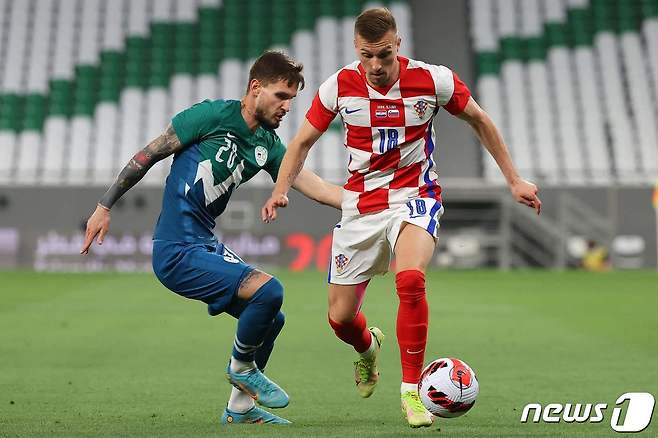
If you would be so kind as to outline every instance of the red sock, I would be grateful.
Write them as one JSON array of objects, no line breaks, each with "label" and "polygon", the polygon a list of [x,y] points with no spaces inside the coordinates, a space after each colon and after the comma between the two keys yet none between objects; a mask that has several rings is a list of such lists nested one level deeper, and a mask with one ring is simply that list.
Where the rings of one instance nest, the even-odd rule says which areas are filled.
[{"label": "red sock", "polygon": [[335,333],[338,338],[351,345],[352,345],[357,352],[361,353],[367,350],[370,346],[372,339],[370,332],[366,329],[366,319],[362,312],[359,311],[351,322],[340,323],[336,322],[329,318],[329,322]]},{"label": "red sock", "polygon": [[396,276],[396,289],[400,300],[397,318],[397,337],[401,355],[402,375],[402,381],[406,383],[418,383],[423,366],[427,338],[428,322],[428,305],[426,300],[425,281],[424,273],[416,270],[400,271]]}]

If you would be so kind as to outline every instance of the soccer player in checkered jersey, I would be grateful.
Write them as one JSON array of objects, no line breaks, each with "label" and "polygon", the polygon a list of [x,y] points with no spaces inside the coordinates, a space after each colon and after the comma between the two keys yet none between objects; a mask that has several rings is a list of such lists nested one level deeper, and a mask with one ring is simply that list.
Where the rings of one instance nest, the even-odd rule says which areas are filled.
[{"label": "soccer player in checkered jersey", "polygon": [[417,387],[424,360],[428,326],[428,310],[425,285],[425,270],[432,257],[438,237],[439,221],[444,209],[432,154],[434,147],[432,121],[441,107],[467,122],[498,164],[516,200],[540,212],[541,205],[535,185],[522,179],[516,171],[499,131],[486,113],[480,108],[458,76],[447,67],[428,64],[397,55],[400,43],[394,18],[387,8],[365,10],[355,22],[355,47],[359,60],[339,70],[321,85],[303,124],[287,149],[272,196],[263,207],[263,219],[267,222],[276,219],[276,209],[288,205],[287,192],[302,167],[309,150],[339,113],[346,130],[345,143],[350,155],[348,168],[350,176],[344,186],[341,221],[334,230],[329,278],[329,322],[338,338],[353,346],[360,355],[354,366],[358,393],[365,398],[371,395],[378,380],[377,357],[384,336],[378,328],[367,328],[365,318],[360,309],[367,282],[375,275],[386,273],[394,253],[396,260],[396,288],[399,299],[396,331],[400,350],[402,370],[401,398],[403,411],[411,427],[430,426],[434,418],[420,403]]}]

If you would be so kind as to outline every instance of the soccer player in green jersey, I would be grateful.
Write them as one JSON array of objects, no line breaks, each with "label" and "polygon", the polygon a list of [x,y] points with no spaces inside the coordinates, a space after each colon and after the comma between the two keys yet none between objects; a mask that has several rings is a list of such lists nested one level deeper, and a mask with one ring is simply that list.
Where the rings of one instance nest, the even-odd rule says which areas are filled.
[{"label": "soccer player in green jersey", "polygon": [[[232,354],[225,375],[234,387],[227,406],[220,420],[223,424],[238,423],[290,423],[255,405],[254,400],[265,407],[280,408],[288,406],[289,396],[263,373],[275,341],[284,324],[284,315],[280,310],[283,299],[283,287],[277,279],[247,264],[214,236],[215,219],[224,211],[234,190],[263,169],[275,180],[286,148],[274,132],[289,109],[292,100],[304,85],[301,65],[280,52],[265,52],[251,67],[246,94],[242,100],[206,100],[176,115],[165,131],[131,159],[99,202],[95,211],[88,221],[85,240],[81,253],[87,253],[94,239],[100,244],[108,231],[112,206],[128,190],[136,184],[155,163],[172,154],[174,158],[165,186],[161,213],[154,232],[153,257],[154,272],[163,285],[180,295],[206,303],[210,316],[226,313],[238,319]],[[340,187],[327,183],[311,172],[303,170],[293,186],[307,196],[321,203],[340,208],[342,191]]]}]

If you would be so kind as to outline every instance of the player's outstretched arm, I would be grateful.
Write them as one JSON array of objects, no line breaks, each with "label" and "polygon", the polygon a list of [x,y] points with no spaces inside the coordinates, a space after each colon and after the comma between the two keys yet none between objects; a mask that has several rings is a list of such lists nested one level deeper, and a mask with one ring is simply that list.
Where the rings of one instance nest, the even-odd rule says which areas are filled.
[{"label": "player's outstretched arm", "polygon": [[297,134],[289,144],[279,169],[276,183],[271,196],[266,202],[261,211],[263,221],[269,223],[277,218],[276,209],[280,207],[286,207],[288,203],[287,193],[295,181],[302,170],[304,162],[310,149],[317,140],[323,133],[313,126],[305,119]]},{"label": "player's outstretched arm", "polygon": [[305,195],[305,196],[322,204],[328,205],[337,209],[341,209],[342,197],[342,187],[332,184],[321,178],[313,172],[306,169],[302,169],[293,184],[293,188]]},{"label": "player's outstretched arm", "polygon": [[499,130],[488,115],[477,103],[471,96],[463,112],[456,116],[465,121],[472,127],[480,141],[496,161],[506,179],[511,192],[514,198],[517,202],[522,203],[536,210],[538,215],[541,210],[541,202],[537,195],[538,189],[536,185],[520,177],[513,163],[507,147],[503,140]]},{"label": "player's outstretched arm", "polygon": [[154,164],[179,150],[183,147],[170,123],[163,133],[134,155],[128,163],[122,170],[115,181],[103,196],[97,205],[96,209],[87,222],[85,240],[80,252],[86,255],[94,239],[98,235],[97,244],[102,244],[105,235],[109,229],[110,219],[110,209],[120,197],[142,179],[146,173]]}]

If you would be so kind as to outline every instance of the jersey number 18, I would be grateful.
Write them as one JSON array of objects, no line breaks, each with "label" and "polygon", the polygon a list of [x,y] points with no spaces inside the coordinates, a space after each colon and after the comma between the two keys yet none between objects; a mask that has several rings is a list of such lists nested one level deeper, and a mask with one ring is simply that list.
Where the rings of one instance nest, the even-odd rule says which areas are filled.
[{"label": "jersey number 18", "polygon": [[397,147],[398,143],[398,133],[396,129],[378,129],[380,136],[379,152],[382,154],[386,152]]}]

